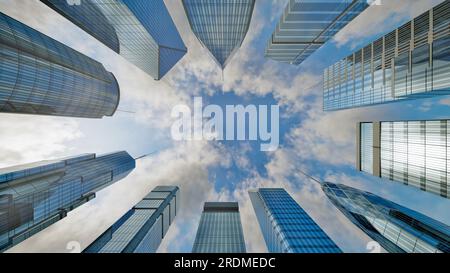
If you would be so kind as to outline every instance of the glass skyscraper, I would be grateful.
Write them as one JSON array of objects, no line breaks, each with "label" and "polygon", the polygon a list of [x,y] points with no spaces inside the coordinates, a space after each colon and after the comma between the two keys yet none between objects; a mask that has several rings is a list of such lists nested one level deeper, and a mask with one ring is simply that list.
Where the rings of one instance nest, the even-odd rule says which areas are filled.
[{"label": "glass skyscraper", "polygon": [[184,8],[192,30],[202,45],[208,49],[216,63],[217,63],[223,70],[242,45],[249,28],[256,0],[182,0]]},{"label": "glass skyscraper", "polygon": [[163,238],[166,234],[178,211],[179,207],[179,188],[175,186],[158,186],[153,190],[114,224],[88,247],[83,251],[86,253],[152,253],[156,252]]},{"label": "glass skyscraper", "polygon": [[135,160],[126,152],[118,152],[99,156],[92,154],[87,154],[55,160],[50,160],[0,169],[0,251],[5,251],[65,217],[70,211],[95,198],[95,193],[125,177],[135,168]]},{"label": "glass skyscraper", "polygon": [[192,252],[195,253],[245,253],[246,249],[241,222],[238,203],[230,202],[206,202],[204,205],[204,210],[201,217]]},{"label": "glass skyscraper", "polygon": [[324,110],[335,110],[380,104],[402,100],[424,98],[450,94],[450,0],[446,0],[432,9],[424,13],[412,20],[326,69],[324,73],[324,89],[323,100]]},{"label": "glass skyscraper", "polygon": [[278,24],[269,41],[265,51],[265,56],[274,60],[295,65],[299,65],[330,39],[369,6],[366,0],[289,0]]},{"label": "glass skyscraper", "polygon": [[249,191],[250,198],[269,252],[274,253],[340,253],[341,251],[338,247],[314,221],[295,201],[284,189],[272,188],[262,188],[257,190]]},{"label": "glass skyscraper", "polygon": [[187,53],[187,49],[165,5],[163,0],[82,0],[80,5],[72,5],[66,0],[40,0],[59,13],[123,57],[157,80],[159,80]]},{"label": "glass skyscraper", "polygon": [[385,179],[399,182],[450,199],[450,120],[433,120],[431,121],[408,121],[386,122],[359,123],[357,127],[357,169]]},{"label": "glass skyscraper", "polygon": [[47,115],[89,118],[101,118],[105,116],[112,116],[115,112],[119,103],[120,93],[119,86],[113,74],[105,70],[102,64],[31,28],[0,12],[0,112],[27,114]]},{"label": "glass skyscraper", "polygon": [[335,184],[326,182],[322,184],[322,189],[332,203],[352,222],[374,240],[378,242],[386,251],[396,253],[450,253],[450,226],[444,224],[422,214],[399,205],[376,195],[340,184]]}]

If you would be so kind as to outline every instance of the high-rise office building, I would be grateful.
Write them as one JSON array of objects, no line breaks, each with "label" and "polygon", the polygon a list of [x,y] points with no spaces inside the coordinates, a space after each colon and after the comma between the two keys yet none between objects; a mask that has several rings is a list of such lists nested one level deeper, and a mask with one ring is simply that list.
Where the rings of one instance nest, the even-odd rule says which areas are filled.
[{"label": "high-rise office building", "polygon": [[424,98],[450,94],[450,0],[447,0],[354,53],[325,70],[324,75],[324,85],[323,104],[324,110],[335,110],[380,104],[402,100]]},{"label": "high-rise office building", "polygon": [[230,202],[206,202],[204,205],[204,209],[200,221],[195,240],[192,252],[195,253],[245,253],[246,249],[241,222],[238,203]]},{"label": "high-rise office building", "polygon": [[278,24],[269,41],[265,51],[265,56],[274,60],[295,65],[299,65],[330,39],[369,6],[366,0],[289,0]]},{"label": "high-rise office building", "polygon": [[450,120],[434,120],[432,121],[409,121],[387,122],[359,123],[357,127],[357,170],[365,172],[386,179],[399,182],[450,199]]},{"label": "high-rise office building", "polygon": [[55,160],[50,160],[0,169],[0,251],[4,251],[10,247],[14,246],[65,217],[68,212],[89,201],[95,197],[95,193],[125,177],[135,168],[135,160],[126,152],[118,152],[99,156],[88,154]]},{"label": "high-rise office building", "polygon": [[322,189],[332,203],[352,222],[370,237],[381,245],[386,251],[396,253],[450,253],[450,227],[444,224],[422,214],[399,205],[376,195],[343,185],[326,182],[322,184]]},{"label": "high-rise office building", "polygon": [[163,0],[84,0],[78,5],[74,5],[66,0],[40,0],[44,3],[91,35],[157,80],[161,79],[186,53],[187,49],[165,5]]},{"label": "high-rise office building", "polygon": [[113,74],[105,70],[102,64],[27,26],[0,12],[0,112],[27,114],[47,115],[92,118],[101,118],[105,116],[112,116],[115,112],[119,103],[120,93],[119,86]]},{"label": "high-rise office building", "polygon": [[177,214],[179,207],[179,188],[175,186],[158,186],[153,190],[115,223],[88,247],[82,252],[89,253],[155,253],[167,232],[174,219]]},{"label": "high-rise office building", "polygon": [[182,0],[184,8],[192,30],[202,45],[208,49],[216,63],[217,63],[223,70],[241,46],[244,40],[249,28],[256,0]]},{"label": "high-rise office building", "polygon": [[341,251],[338,247],[314,221],[295,201],[284,189],[272,188],[262,188],[257,190],[249,191],[250,198],[269,252],[274,253],[340,253]]}]

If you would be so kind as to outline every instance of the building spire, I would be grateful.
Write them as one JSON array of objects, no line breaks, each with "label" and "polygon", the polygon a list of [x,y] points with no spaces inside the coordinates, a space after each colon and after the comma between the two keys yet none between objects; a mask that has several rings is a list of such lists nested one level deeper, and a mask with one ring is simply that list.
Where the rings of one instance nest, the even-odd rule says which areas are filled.
[{"label": "building spire", "polygon": [[310,179],[320,184],[321,185],[323,185],[323,182],[309,174],[301,170],[299,170],[300,173]]},{"label": "building spire", "polygon": [[159,149],[158,151],[154,151],[150,153],[142,155],[133,159],[138,160],[139,160],[150,156],[155,154],[159,152]]}]

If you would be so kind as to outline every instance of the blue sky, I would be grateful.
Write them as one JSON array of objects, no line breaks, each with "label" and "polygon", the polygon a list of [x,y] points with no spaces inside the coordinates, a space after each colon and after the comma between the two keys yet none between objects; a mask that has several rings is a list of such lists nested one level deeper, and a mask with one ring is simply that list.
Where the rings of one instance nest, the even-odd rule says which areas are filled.
[{"label": "blue sky", "polygon": [[[134,113],[118,112],[114,117],[95,120],[9,115],[0,115],[0,142],[9,144],[0,149],[4,157],[0,165],[5,166],[87,152],[105,153],[116,150],[126,150],[136,156],[155,150],[159,153],[139,162],[135,171],[124,180],[99,193],[98,198],[73,212],[66,218],[11,250],[13,252],[65,252],[68,241],[76,241],[85,247],[156,185],[178,184],[181,189],[182,210],[160,247],[159,252],[190,252],[204,201],[239,201],[248,252],[262,252],[266,251],[247,193],[248,189],[259,187],[285,187],[297,201],[318,223],[345,252],[365,252],[369,238],[356,228],[328,202],[316,184],[304,178],[299,171],[304,170],[319,178],[356,187],[376,194],[450,224],[450,201],[415,189],[360,173],[355,171],[355,130],[357,121],[449,118],[450,97],[443,96],[433,99],[402,102],[386,105],[326,113],[322,112],[322,73],[325,68],[362,46],[442,1],[400,0],[383,1],[383,5],[370,8],[300,66],[281,64],[264,58],[264,48],[287,1],[258,0],[250,29],[243,46],[226,69],[222,79],[222,72],[205,52],[189,28],[179,1],[165,1],[190,52],[158,83],[38,1],[22,0],[0,0],[0,7],[3,12],[100,61],[117,76],[122,91],[120,108]],[[192,104],[193,96],[202,96],[205,104],[276,104],[280,105],[280,148],[273,152],[260,152],[258,142],[223,141],[219,142],[194,141],[190,142],[173,142],[170,137],[171,109],[178,104]]]}]

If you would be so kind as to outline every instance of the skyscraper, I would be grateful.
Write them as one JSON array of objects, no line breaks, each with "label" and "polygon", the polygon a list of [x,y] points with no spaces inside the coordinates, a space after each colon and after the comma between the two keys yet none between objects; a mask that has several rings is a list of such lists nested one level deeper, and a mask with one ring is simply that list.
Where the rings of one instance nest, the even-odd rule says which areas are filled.
[{"label": "skyscraper", "polygon": [[40,0],[53,9],[110,48],[151,76],[156,80],[160,80],[186,53],[187,49],[165,5],[163,0],[83,0],[80,5],[71,5],[67,0]]},{"label": "skyscraper", "polygon": [[337,246],[327,235],[314,221],[295,201],[284,189],[271,188],[273,189],[262,188],[254,191],[249,191],[250,198],[269,252],[274,253],[340,253],[341,251]]},{"label": "skyscraper", "polygon": [[4,251],[10,247],[14,246],[65,217],[70,211],[95,198],[95,193],[127,176],[135,168],[135,160],[126,152],[118,152],[99,156],[88,154],[56,160],[50,160],[0,169],[0,251]]},{"label": "skyscraper", "polygon": [[359,123],[357,127],[357,169],[375,176],[402,183],[450,199],[450,120],[435,120],[433,121],[409,121],[387,122]]},{"label": "skyscraper", "polygon": [[179,206],[178,192],[180,188],[173,186],[158,186],[153,190],[106,231],[88,247],[83,251],[86,253],[152,253],[156,252],[163,238],[166,234],[177,213]]},{"label": "skyscraper", "polygon": [[241,46],[244,40],[249,28],[256,0],[182,0],[184,8],[192,30],[202,45],[208,49],[216,63],[217,63],[223,70]]},{"label": "skyscraper", "polygon": [[202,214],[192,252],[195,253],[245,253],[246,250],[242,227],[241,223],[238,203],[230,202],[206,202],[204,205],[204,210]]},{"label": "skyscraper", "polygon": [[404,207],[373,194],[356,189],[340,184],[335,184],[326,182],[322,184],[322,189],[332,203],[352,222],[374,240],[378,242],[385,250],[389,252],[400,253],[404,252],[411,253],[437,253],[441,252],[450,253],[450,227],[444,224],[422,214]]},{"label": "skyscraper", "polygon": [[115,112],[119,103],[120,93],[118,84],[113,74],[105,70],[102,64],[27,26],[0,12],[0,112],[27,114],[64,116],[90,118],[101,118],[105,116],[112,116]]},{"label": "skyscraper", "polygon": [[446,0],[440,4],[347,57],[326,69],[324,73],[324,91],[323,98],[324,110],[335,110],[380,104],[402,100],[424,98],[450,94],[450,32],[448,31],[450,23],[450,0]]},{"label": "skyscraper", "polygon": [[265,56],[274,60],[295,65],[299,65],[343,28],[369,6],[366,0],[289,0],[278,24],[269,41],[265,51]]}]

